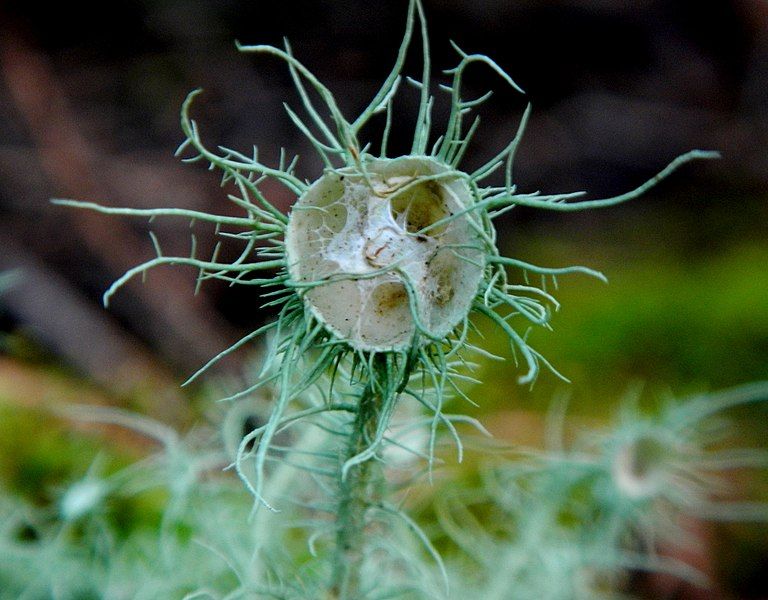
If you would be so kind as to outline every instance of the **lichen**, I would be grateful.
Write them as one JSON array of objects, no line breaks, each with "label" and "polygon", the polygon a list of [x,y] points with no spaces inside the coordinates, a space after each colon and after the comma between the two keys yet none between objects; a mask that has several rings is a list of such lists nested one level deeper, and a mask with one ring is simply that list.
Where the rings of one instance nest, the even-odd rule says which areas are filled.
[{"label": "lichen", "polygon": [[[336,536],[330,598],[359,598],[365,529],[373,513],[396,514],[442,568],[437,552],[412,519],[378,497],[383,450],[388,440],[390,420],[401,402],[409,402],[430,415],[415,422],[430,432],[425,451],[428,472],[433,468],[437,430],[442,425],[454,439],[460,460],[463,448],[455,423],[479,424],[468,416],[445,413],[445,402],[452,397],[467,398],[459,383],[468,379],[468,352],[488,353],[468,342],[474,319],[484,317],[501,329],[522,369],[519,383],[532,384],[543,366],[560,375],[528,342],[531,328],[551,328],[551,315],[560,306],[547,287],[563,274],[580,273],[604,279],[599,272],[580,266],[546,268],[499,254],[494,220],[517,206],[564,212],[612,206],[637,197],[682,165],[695,159],[716,157],[713,152],[692,151],[677,158],[655,176],[631,191],[607,199],[579,200],[584,192],[557,194],[521,193],[513,181],[513,162],[531,111],[526,108],[515,136],[483,165],[470,170],[461,163],[479,127],[476,111],[491,93],[467,100],[463,94],[462,80],[468,67],[481,66],[512,88],[522,92],[510,76],[487,55],[466,53],[457,46],[458,62],[440,87],[451,99],[447,121],[438,136],[433,132],[433,86],[426,21],[420,0],[410,0],[404,36],[394,65],[380,89],[355,119],[345,118],[332,92],[285,47],[238,45],[240,51],[276,57],[285,62],[303,104],[304,117],[286,106],[289,117],[316,150],[325,168],[310,183],[295,175],[297,159],[282,151],[276,167],[261,162],[256,146],[250,154],[226,148],[210,151],[189,111],[198,89],[183,104],[180,121],[186,138],[178,152],[186,162],[199,163],[222,173],[222,182],[237,190],[228,196],[243,214],[236,217],[179,209],[115,209],[84,202],[58,201],[107,213],[149,217],[173,216],[216,223],[218,234],[243,242],[241,254],[232,261],[198,258],[194,239],[189,257],[166,257],[153,236],[157,257],[128,271],[105,292],[105,304],[126,281],[159,265],[186,265],[198,270],[198,283],[210,279],[263,288],[266,306],[278,311],[275,320],[249,334],[213,358],[189,379],[195,379],[216,361],[270,331],[274,340],[254,384],[228,398],[239,399],[269,385],[276,391],[269,416],[240,440],[233,466],[260,506],[272,508],[264,487],[267,461],[279,459],[278,435],[303,422],[314,423],[320,415],[338,417],[333,433],[348,442],[333,471],[307,464],[306,471],[316,478],[331,478],[336,494],[335,521],[330,529]],[[420,99],[410,152],[402,156],[388,156],[388,138],[395,124],[393,103],[402,82],[415,86]],[[264,195],[266,179],[287,189],[297,200],[287,216]],[[418,79],[403,76],[406,57],[417,29],[422,43],[422,70]],[[384,114],[384,128],[372,143],[361,137],[364,127],[378,114]],[[320,396],[308,406],[299,399],[311,388]]]}]

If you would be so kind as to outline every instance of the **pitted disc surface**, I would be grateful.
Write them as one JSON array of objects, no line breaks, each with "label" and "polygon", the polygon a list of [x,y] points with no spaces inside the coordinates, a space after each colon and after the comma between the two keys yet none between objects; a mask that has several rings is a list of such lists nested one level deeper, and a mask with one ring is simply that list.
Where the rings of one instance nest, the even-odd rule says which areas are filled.
[{"label": "pitted disc surface", "polygon": [[286,242],[290,275],[294,281],[314,284],[307,288],[304,299],[310,309],[330,330],[356,348],[371,351],[407,348],[412,342],[417,320],[421,328],[441,337],[449,333],[469,311],[482,275],[484,260],[481,241],[471,221],[473,213],[439,222],[461,212],[473,203],[471,193],[465,182],[456,178],[423,179],[447,171],[448,167],[427,156],[376,160],[367,165],[370,184],[361,175],[328,173],[314,183],[295,205],[289,220]]}]

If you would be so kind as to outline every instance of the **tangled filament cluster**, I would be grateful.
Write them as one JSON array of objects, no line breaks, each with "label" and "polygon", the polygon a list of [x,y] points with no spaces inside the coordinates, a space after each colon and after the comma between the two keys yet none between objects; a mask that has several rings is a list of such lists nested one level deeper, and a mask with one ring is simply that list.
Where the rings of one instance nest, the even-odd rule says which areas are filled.
[{"label": "tangled filament cluster", "polygon": [[[283,49],[267,45],[238,46],[241,51],[278,57],[286,63],[305,110],[303,117],[287,106],[288,116],[313,146],[324,165],[324,172],[312,183],[295,175],[296,161],[282,151],[278,166],[261,163],[256,147],[250,156],[231,149],[210,150],[202,141],[197,123],[190,116],[191,103],[200,90],[191,93],[182,107],[181,123],[186,139],[178,151],[187,162],[200,162],[223,173],[222,182],[237,191],[228,197],[244,212],[239,218],[173,208],[148,210],[118,209],[67,200],[58,202],[108,213],[150,217],[173,216],[216,223],[220,235],[243,241],[242,253],[234,261],[198,258],[194,242],[189,257],[165,257],[154,237],[157,257],[128,271],[105,293],[105,302],[128,280],[162,264],[187,265],[199,270],[198,280],[218,279],[239,285],[263,286],[266,307],[277,307],[277,318],[220,353],[189,379],[195,378],[217,360],[271,330],[275,340],[257,383],[232,397],[245,396],[265,384],[275,384],[278,393],[268,422],[243,439],[238,465],[251,456],[256,463],[255,476],[245,481],[260,501],[263,470],[274,434],[296,420],[323,412],[356,412],[356,405],[333,395],[333,382],[341,373],[352,386],[359,385],[383,399],[381,413],[384,417],[362,454],[347,461],[347,467],[376,454],[384,442],[387,422],[399,397],[408,396],[432,412],[430,457],[437,425],[444,424],[461,447],[450,417],[443,412],[443,403],[451,394],[465,397],[457,382],[467,378],[464,350],[479,350],[468,343],[472,315],[482,315],[501,328],[524,367],[520,383],[533,383],[542,365],[551,366],[526,340],[531,327],[549,327],[551,315],[559,304],[547,290],[547,282],[563,274],[578,272],[602,278],[600,273],[584,267],[545,268],[499,254],[493,220],[518,205],[562,212],[614,205],[635,198],[687,161],[717,156],[712,152],[693,151],[677,158],[653,178],[628,193],[601,200],[578,200],[584,192],[560,194],[520,193],[513,181],[513,161],[530,113],[528,106],[513,139],[486,163],[471,171],[461,169],[462,160],[480,124],[474,113],[491,93],[467,100],[461,91],[465,69],[478,64],[517,90],[521,90],[501,67],[486,55],[466,53],[456,46],[458,65],[444,72],[450,80],[439,88],[450,96],[450,112],[443,131],[434,135],[432,78],[426,22],[420,0],[410,0],[404,36],[391,72],[364,110],[352,121],[343,115],[331,91],[294,56],[287,41]],[[420,101],[410,153],[396,157],[387,156],[388,136],[395,125],[393,103],[403,81],[419,89]],[[330,373],[331,382],[322,405],[298,416],[289,411],[290,402]],[[265,180],[273,180],[297,198],[290,216],[277,209],[262,192]],[[421,36],[423,64],[419,80],[403,76],[405,60],[417,28]],[[377,155],[361,138],[361,129],[380,113],[385,117]],[[507,268],[522,272],[522,283],[513,283]],[[541,278],[536,286],[529,276]],[[489,183],[495,173],[500,181]]]}]

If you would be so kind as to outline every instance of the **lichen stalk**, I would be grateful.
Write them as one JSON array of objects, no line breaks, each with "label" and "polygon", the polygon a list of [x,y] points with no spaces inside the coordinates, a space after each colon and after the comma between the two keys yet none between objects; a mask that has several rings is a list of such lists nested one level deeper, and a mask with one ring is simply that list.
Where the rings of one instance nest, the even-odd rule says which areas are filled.
[{"label": "lichen stalk", "polygon": [[[365,557],[366,533],[368,522],[367,514],[370,508],[380,503],[383,496],[384,476],[381,462],[374,457],[339,471],[339,495],[336,519],[336,533],[331,582],[329,588],[328,600],[351,600],[362,597],[361,584],[361,573]],[[374,358],[373,377],[363,390],[349,437],[347,449],[340,465],[345,465],[368,450],[375,441],[378,429],[387,404],[385,396],[394,392],[388,385],[380,385],[379,374],[386,380],[386,362],[380,354]]]}]

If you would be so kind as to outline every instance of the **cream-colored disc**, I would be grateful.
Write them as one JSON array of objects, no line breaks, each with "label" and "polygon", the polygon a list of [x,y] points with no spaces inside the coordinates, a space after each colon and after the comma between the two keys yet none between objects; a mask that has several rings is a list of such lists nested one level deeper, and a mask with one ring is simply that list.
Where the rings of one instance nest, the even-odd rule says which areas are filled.
[{"label": "cream-colored disc", "polygon": [[367,178],[352,168],[326,174],[314,183],[298,200],[291,213],[286,238],[289,272],[295,282],[307,285],[303,297],[310,310],[337,336],[355,348],[367,351],[402,349],[411,345],[417,328],[439,338],[446,335],[468,314],[482,275],[485,257],[474,212],[463,212],[474,203],[471,191],[464,180],[452,175],[448,167],[430,157],[407,156],[399,158],[374,160],[366,164]]}]

